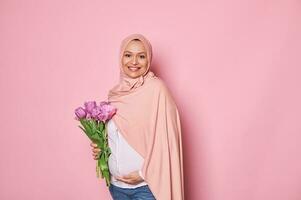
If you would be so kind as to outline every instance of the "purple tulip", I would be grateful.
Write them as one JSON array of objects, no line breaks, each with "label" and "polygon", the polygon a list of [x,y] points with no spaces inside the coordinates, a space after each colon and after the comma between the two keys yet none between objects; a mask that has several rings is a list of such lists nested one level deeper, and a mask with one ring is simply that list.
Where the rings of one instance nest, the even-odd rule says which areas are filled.
[{"label": "purple tulip", "polygon": [[76,119],[78,120],[86,117],[87,114],[84,108],[80,107],[79,107],[75,110],[75,114],[77,118]]},{"label": "purple tulip", "polygon": [[85,109],[87,113],[92,114],[92,111],[97,105],[95,101],[89,101],[84,103]]},{"label": "purple tulip", "polygon": [[100,102],[99,106],[98,107],[95,101],[88,101],[84,103],[84,106],[85,108],[80,107],[75,110],[76,117],[74,118],[78,120],[84,118],[85,118],[89,120],[91,119],[105,122],[113,117],[114,114],[116,113],[117,109],[112,106],[109,102],[104,101]]},{"label": "purple tulip", "polygon": [[102,112],[98,114],[97,118],[100,122],[101,121],[105,122],[107,118],[106,114]]},{"label": "purple tulip", "polygon": [[89,113],[87,113],[86,119],[88,120],[93,119],[92,115]]},{"label": "purple tulip", "polygon": [[115,113],[116,113],[117,109],[113,107],[113,106],[108,103],[103,103],[101,107],[101,112],[98,116],[99,120],[104,121],[104,122],[112,118]]},{"label": "purple tulip", "polygon": [[98,119],[98,115],[102,112],[101,107],[97,106],[93,108],[92,111],[91,115],[93,119],[99,120]]}]

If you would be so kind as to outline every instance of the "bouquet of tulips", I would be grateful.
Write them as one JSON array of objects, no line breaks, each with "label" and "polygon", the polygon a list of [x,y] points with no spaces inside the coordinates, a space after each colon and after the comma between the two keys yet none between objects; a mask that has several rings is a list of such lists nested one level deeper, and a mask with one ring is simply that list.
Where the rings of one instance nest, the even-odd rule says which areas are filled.
[{"label": "bouquet of tulips", "polygon": [[110,174],[108,164],[108,159],[111,153],[111,151],[108,145],[108,137],[106,131],[106,122],[112,118],[115,113],[116,113],[117,109],[113,107],[110,103],[104,101],[100,102],[100,105],[97,105],[95,101],[89,101],[84,103],[84,107],[79,107],[75,109],[75,115],[76,115],[75,119],[79,121],[82,126],[79,126],[89,138],[92,142],[97,144],[97,147],[101,149],[96,165],[97,178],[99,178],[99,174],[101,174],[101,177],[105,179],[107,186],[110,186]]}]

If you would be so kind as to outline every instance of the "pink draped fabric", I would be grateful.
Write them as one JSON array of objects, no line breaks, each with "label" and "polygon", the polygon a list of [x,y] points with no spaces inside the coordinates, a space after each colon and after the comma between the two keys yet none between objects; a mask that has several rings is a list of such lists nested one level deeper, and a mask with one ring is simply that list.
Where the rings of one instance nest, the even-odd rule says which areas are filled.
[{"label": "pink draped fabric", "polygon": [[164,82],[149,70],[151,63],[151,46],[145,37],[139,34],[133,34],[124,39],[121,46],[120,57],[123,55],[123,50],[130,41],[137,38],[142,41],[147,51],[149,62],[147,71],[141,76],[135,79],[126,76],[121,67],[121,72],[120,83],[110,90],[108,97],[109,102],[117,108],[117,112],[113,119],[119,129],[127,141],[144,159],[142,173],[152,192],[157,200],[184,200],[184,194],[183,165],[182,148],[181,127],[179,114],[177,106]]}]

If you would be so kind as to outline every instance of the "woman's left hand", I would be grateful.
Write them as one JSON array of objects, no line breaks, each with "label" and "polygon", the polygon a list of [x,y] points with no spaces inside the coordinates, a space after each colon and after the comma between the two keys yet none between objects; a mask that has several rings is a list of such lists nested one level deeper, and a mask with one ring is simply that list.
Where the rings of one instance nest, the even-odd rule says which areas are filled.
[{"label": "woman's left hand", "polygon": [[141,176],[140,178],[139,171],[133,171],[135,172],[131,172],[130,174],[120,177],[114,177],[118,180],[124,182],[128,184],[132,184],[134,185],[144,181],[142,178]]}]

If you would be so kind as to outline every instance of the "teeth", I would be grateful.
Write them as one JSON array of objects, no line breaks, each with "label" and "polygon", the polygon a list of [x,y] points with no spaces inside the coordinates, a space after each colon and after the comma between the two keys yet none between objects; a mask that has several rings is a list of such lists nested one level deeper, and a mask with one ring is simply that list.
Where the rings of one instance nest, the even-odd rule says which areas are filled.
[{"label": "teeth", "polygon": [[137,71],[141,68],[139,67],[130,67],[128,68],[132,71]]}]

